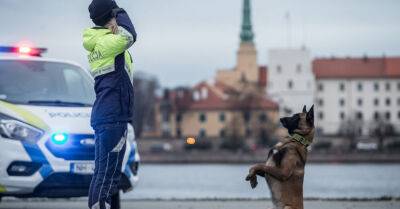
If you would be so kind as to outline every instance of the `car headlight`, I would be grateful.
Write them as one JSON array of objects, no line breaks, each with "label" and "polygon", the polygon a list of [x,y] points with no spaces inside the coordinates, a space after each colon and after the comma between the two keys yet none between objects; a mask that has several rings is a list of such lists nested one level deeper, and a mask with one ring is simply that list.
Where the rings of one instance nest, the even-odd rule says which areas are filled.
[{"label": "car headlight", "polygon": [[29,142],[33,142],[33,143],[40,139],[40,138],[43,134],[43,131],[25,123],[7,116],[0,114],[0,135],[5,138],[13,140],[25,141]]}]

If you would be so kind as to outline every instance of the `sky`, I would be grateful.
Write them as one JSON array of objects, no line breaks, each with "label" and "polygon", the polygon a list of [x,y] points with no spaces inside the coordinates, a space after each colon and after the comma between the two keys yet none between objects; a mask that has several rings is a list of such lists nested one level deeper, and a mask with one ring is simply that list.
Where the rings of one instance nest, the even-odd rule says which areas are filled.
[{"label": "sky", "polygon": [[[236,54],[239,44],[239,36],[241,20],[242,0],[117,0],[118,4],[128,12],[134,22],[138,35],[138,41],[131,50],[134,60],[135,70],[140,71],[156,76],[164,87],[192,85],[200,81],[212,79],[217,69],[234,67],[236,60]],[[268,65],[268,49],[305,46],[311,50],[313,57],[367,56],[400,56],[400,0],[252,0],[252,15],[259,65]],[[46,57],[72,60],[87,68],[86,53],[82,46],[82,32],[85,28],[93,26],[86,8],[91,0],[0,0],[0,45],[13,45],[23,42],[29,42],[37,46],[49,48]],[[290,28],[285,16],[290,13]]]}]

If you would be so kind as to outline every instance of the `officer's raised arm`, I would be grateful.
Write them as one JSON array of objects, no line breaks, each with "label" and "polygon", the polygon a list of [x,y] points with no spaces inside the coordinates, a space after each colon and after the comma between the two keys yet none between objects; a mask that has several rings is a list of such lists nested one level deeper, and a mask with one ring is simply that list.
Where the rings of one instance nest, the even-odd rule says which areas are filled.
[{"label": "officer's raised arm", "polygon": [[113,10],[114,16],[116,18],[117,24],[120,28],[121,27],[127,31],[131,35],[133,39],[133,43],[132,44],[137,41],[136,40],[137,36],[135,28],[129,16],[125,10],[121,8],[118,8]]},{"label": "officer's raised arm", "polygon": [[112,17],[113,17],[110,21],[105,27],[110,29],[113,32],[101,37],[103,38],[99,41],[98,48],[104,55],[113,55],[115,56],[121,54],[132,46],[136,40],[137,35],[134,27],[128,15],[124,9],[120,8],[115,8],[112,12]]}]

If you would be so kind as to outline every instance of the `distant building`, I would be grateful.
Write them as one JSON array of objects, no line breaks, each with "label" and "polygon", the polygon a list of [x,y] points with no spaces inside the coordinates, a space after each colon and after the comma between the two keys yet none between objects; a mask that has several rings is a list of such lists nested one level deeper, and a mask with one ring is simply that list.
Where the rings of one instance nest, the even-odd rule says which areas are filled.
[{"label": "distant building", "polygon": [[[238,114],[242,116],[243,110],[229,94],[230,88],[221,83],[212,83],[202,82],[189,89],[185,88],[180,88],[166,92],[167,94],[161,102],[160,113],[157,120],[163,125],[159,136],[174,138],[196,137],[205,138],[223,138],[227,136],[232,122]],[[276,123],[278,118],[278,108],[277,104],[264,98],[256,102],[252,103],[245,107],[250,109],[248,117],[248,124]],[[249,134],[260,135],[262,131],[267,131],[256,127],[242,125],[238,131],[241,136],[251,137]],[[254,133],[256,128],[259,133]]]},{"label": "distant building", "polygon": [[267,91],[269,96],[280,105],[280,115],[283,116],[293,114],[301,111],[303,105],[312,106],[314,98],[314,93],[315,77],[312,71],[310,51],[304,48],[300,49],[276,49],[270,50],[268,60],[269,64],[268,71],[268,82]]},{"label": "distant building", "polygon": [[252,29],[251,16],[251,9],[250,0],[244,0],[243,15],[242,25],[241,30],[240,36],[241,40],[240,47],[237,53],[237,61],[236,66],[232,69],[226,69],[218,71],[215,79],[216,81],[232,87],[238,89],[242,88],[242,81],[246,81],[246,83],[251,83],[256,89],[261,91],[265,91],[266,85],[266,68],[258,66],[257,57],[257,52],[254,41],[254,34]]},{"label": "distant building", "polygon": [[335,135],[341,132],[341,129],[352,128],[356,129],[358,135],[363,136],[371,135],[371,128],[373,124],[380,120],[393,125],[396,131],[400,131],[400,57],[387,57],[375,58],[366,57],[362,58],[318,58],[313,61],[313,68],[316,78],[316,94],[315,98],[316,108],[316,124],[320,134],[327,135]]},{"label": "distant building", "polygon": [[[240,138],[261,137],[272,134],[265,129],[267,123],[278,124],[278,105],[274,102],[266,97],[265,93],[267,84],[267,68],[257,64],[257,53],[254,42],[254,34],[252,29],[250,0],[244,0],[242,29],[240,35],[241,41],[239,50],[237,56],[237,65],[232,69],[218,71],[214,81],[210,82],[201,82],[193,87],[183,88],[179,88],[164,92],[164,96],[160,100],[158,104],[157,118],[158,124],[158,136],[162,137],[181,138],[189,137],[210,138],[225,138],[232,130],[237,132]],[[232,126],[239,123],[236,129]]]}]

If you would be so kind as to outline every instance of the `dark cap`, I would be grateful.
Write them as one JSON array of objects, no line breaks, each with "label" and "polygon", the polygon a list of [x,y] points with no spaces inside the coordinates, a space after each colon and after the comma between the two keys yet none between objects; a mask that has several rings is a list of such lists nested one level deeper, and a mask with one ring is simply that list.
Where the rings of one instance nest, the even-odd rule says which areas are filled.
[{"label": "dark cap", "polygon": [[109,22],[109,20],[113,18],[113,15],[112,10],[118,7],[115,1],[113,0],[93,0],[88,9],[90,14],[90,17],[94,23],[95,24],[99,26],[103,26]]}]

